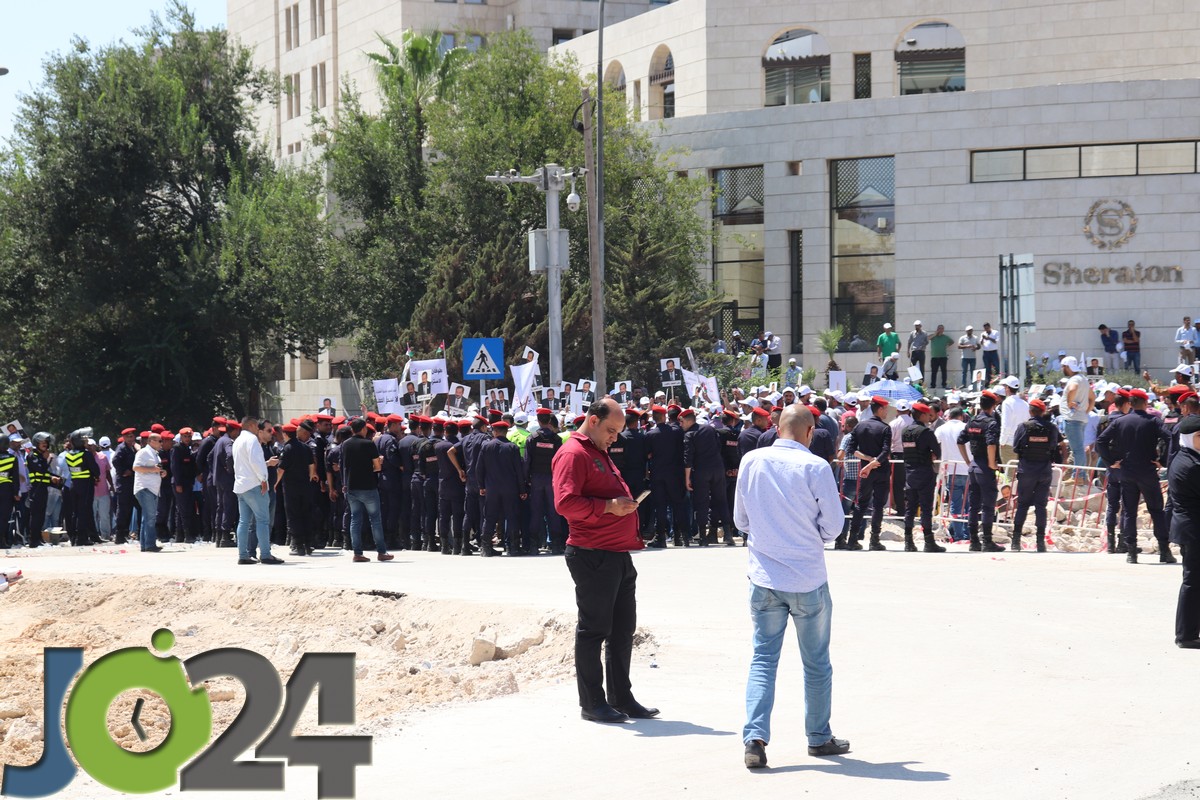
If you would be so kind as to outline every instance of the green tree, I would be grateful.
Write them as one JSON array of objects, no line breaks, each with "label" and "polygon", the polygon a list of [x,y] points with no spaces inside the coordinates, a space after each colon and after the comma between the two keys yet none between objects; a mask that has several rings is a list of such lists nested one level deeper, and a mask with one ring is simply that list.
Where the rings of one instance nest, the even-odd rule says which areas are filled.
[{"label": "green tree", "polygon": [[276,86],[222,30],[200,30],[184,6],[175,4],[138,34],[138,41],[95,48],[78,39],[70,51],[48,57],[43,84],[23,99],[10,149],[0,161],[0,278],[18,303],[10,336],[0,337],[0,379],[9,401],[33,422],[69,428],[84,424],[106,427],[160,419],[174,426],[204,418],[217,408],[256,414],[267,361],[281,362],[285,349],[315,354],[321,341],[342,334],[345,325],[333,291],[343,272],[338,246],[322,218],[320,185],[312,174],[277,170],[254,133],[252,104],[271,98]]},{"label": "green tree", "polygon": [[[570,125],[584,85],[574,62],[546,58],[525,33],[497,37],[461,66],[452,101],[429,106],[429,146],[439,156],[430,168],[429,204],[444,239],[430,272],[428,293],[420,300],[399,342],[450,339],[461,331],[470,335],[503,334],[512,350],[528,343],[544,354],[548,353],[545,278],[528,274],[525,237],[529,229],[545,225],[545,196],[530,186],[495,187],[484,183],[483,174],[513,167],[525,172],[547,163],[582,165],[583,141]],[[709,242],[707,229],[695,211],[707,187],[702,181],[678,180],[645,131],[632,125],[615,93],[606,107],[606,300],[606,336],[612,373],[649,387],[661,355],[676,355],[686,346],[708,349],[708,324],[720,303],[714,291],[698,277],[695,265],[704,258]],[[563,362],[565,378],[573,379],[591,374],[590,291],[585,214],[564,213],[562,223],[571,233],[570,269],[563,276]]]}]

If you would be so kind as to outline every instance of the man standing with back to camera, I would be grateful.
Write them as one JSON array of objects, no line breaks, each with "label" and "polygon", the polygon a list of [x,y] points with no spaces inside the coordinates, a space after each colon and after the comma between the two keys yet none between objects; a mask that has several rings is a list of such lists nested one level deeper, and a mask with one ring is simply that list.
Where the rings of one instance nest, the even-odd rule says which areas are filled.
[{"label": "man standing with back to camera", "polygon": [[[575,660],[582,719],[600,722],[623,722],[631,717],[645,719],[659,715],[659,709],[645,707],[633,698],[629,673],[636,621],[636,576],[630,552],[645,548],[638,532],[637,504],[607,452],[624,428],[624,416],[618,403],[605,397],[589,407],[587,417],[555,455],[552,464],[555,504],[569,525],[565,560],[575,585],[578,616],[575,643]],[[601,644],[605,645],[605,664],[601,665]]]}]

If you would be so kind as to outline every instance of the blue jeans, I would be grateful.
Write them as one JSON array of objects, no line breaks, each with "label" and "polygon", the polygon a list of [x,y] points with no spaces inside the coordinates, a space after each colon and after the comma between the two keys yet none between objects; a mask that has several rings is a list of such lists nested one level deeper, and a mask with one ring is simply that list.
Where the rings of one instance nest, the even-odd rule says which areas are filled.
[{"label": "blue jeans", "polygon": [[1140,350],[1133,352],[1125,351],[1126,359],[1126,368],[1129,370],[1140,374]]},{"label": "blue jeans", "polygon": [[983,360],[983,364],[986,371],[986,377],[985,381],[989,381],[993,375],[998,375],[1000,371],[999,353],[997,349],[990,351],[982,351]]},{"label": "blue jeans", "polygon": [[96,529],[101,538],[106,540],[112,538],[111,496],[107,494],[95,497],[93,506],[94,518]]},{"label": "blue jeans", "polygon": [[[952,517],[965,519],[965,511],[968,476],[965,474],[947,475],[949,482],[949,496],[950,513]],[[967,523],[963,521],[956,521],[949,524],[951,539],[959,541],[969,538]]]},{"label": "blue jeans", "polygon": [[387,552],[382,522],[380,495],[377,488],[367,490],[346,490],[346,498],[351,512],[350,533],[353,551],[356,556],[362,555],[362,528],[364,516],[369,518],[376,551],[381,555]]},{"label": "blue jeans", "polygon": [[[247,491],[236,495],[239,509],[239,522],[236,533],[240,560],[252,558],[254,545],[250,537],[255,535],[260,559],[270,558],[269,495],[262,492],[261,488],[257,486]],[[253,535],[250,525],[254,526]]]},{"label": "blue jeans", "polygon": [[135,493],[135,497],[140,509],[139,539],[141,550],[145,551],[157,545],[156,538],[155,522],[157,514],[158,496],[148,489],[143,489]]},{"label": "blue jeans", "polygon": [[971,383],[972,374],[975,369],[976,360],[974,357],[970,358],[965,357],[961,359],[962,375],[962,380],[961,385],[965,386]]},{"label": "blue jeans", "polygon": [[743,733],[744,743],[757,739],[768,744],[770,740],[770,718],[774,701],[776,674],[788,618],[794,622],[804,669],[805,697],[805,725],[809,746],[818,746],[833,738],[829,722],[831,711],[832,669],[829,659],[832,604],[827,583],[813,591],[805,593],[782,592],[751,584],[750,604],[754,630],[754,647],[746,693],[747,721]]},{"label": "blue jeans", "polygon": [[[1063,425],[1075,466],[1086,466],[1087,461],[1084,446],[1084,434],[1086,423],[1082,421],[1065,420]],[[1077,477],[1083,474],[1080,470],[1071,474]]]}]

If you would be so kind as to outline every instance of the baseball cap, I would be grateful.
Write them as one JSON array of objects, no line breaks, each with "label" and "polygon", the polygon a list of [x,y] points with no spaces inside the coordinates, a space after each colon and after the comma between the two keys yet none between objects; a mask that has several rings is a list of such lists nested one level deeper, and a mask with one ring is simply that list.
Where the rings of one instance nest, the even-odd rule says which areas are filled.
[{"label": "baseball cap", "polygon": [[909,411],[911,408],[910,402],[904,399],[900,399],[895,402],[895,407],[899,412]]},{"label": "baseball cap", "polygon": [[1001,381],[1002,385],[1014,389],[1020,389],[1020,380],[1015,376],[1010,375]]},{"label": "baseball cap", "polygon": [[111,441],[108,436],[104,436],[100,438],[99,443],[100,447],[105,448],[109,447],[111,445]]},{"label": "baseball cap", "polygon": [[796,359],[794,358],[790,358],[789,360],[789,364],[794,364],[796,363]]},{"label": "baseball cap", "polygon": [[519,412],[514,415],[514,421],[519,425],[523,425],[527,424],[529,420],[528,415],[524,412]]},{"label": "baseball cap", "polygon": [[1067,351],[1064,349],[1060,349],[1057,354],[1057,355],[1061,357],[1067,355]]},{"label": "baseball cap", "polygon": [[913,322],[914,326],[920,326],[922,325],[922,321],[921,320],[917,320]]},{"label": "baseball cap", "polygon": [[884,323],[882,327],[886,330],[890,330],[892,327],[891,323]]},{"label": "baseball cap", "polygon": [[856,402],[869,402],[871,399],[871,395],[864,390],[860,390],[855,396]]},{"label": "baseball cap", "polygon": [[1066,356],[1061,359],[1061,367],[1068,368],[1076,372],[1079,370],[1078,360],[1072,356]]},{"label": "baseball cap", "polygon": [[964,329],[966,331],[973,331],[973,326],[971,325],[966,325]]},{"label": "baseball cap", "polygon": [[1181,364],[1175,368],[1173,372],[1187,376],[1191,376],[1193,373],[1192,366],[1185,364]]}]

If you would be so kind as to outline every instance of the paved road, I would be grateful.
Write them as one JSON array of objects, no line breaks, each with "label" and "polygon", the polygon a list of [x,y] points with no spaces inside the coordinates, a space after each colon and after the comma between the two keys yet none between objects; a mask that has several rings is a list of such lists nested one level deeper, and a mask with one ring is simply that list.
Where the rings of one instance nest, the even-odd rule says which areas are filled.
[{"label": "paved road", "polygon": [[[1109,555],[828,553],[834,603],[834,732],[852,741],[853,753],[840,759],[813,759],[805,753],[801,664],[791,639],[784,651],[768,771],[751,773],[742,766],[743,693],[750,638],[743,549],[696,549],[638,554],[640,621],[658,640],[652,669],[647,650],[635,656],[634,689],[640,701],[663,708],[663,719],[607,727],[579,720],[573,683],[421,714],[390,736],[375,740],[375,766],[359,770],[358,797],[469,797],[680,798],[780,797],[909,798],[1143,798],[1171,787],[1162,797],[1192,797],[1200,771],[1195,722],[1200,716],[1200,697],[1191,685],[1200,668],[1200,654],[1173,647],[1173,615],[1180,568],[1147,563],[1135,567]],[[572,588],[564,567],[549,557],[482,560],[403,552],[393,564],[354,565],[334,556],[281,567],[236,567],[231,550],[14,558],[1,562],[34,575],[150,574],[395,590],[418,596],[516,604],[547,611],[572,608]],[[307,768],[292,768],[286,797],[315,798],[315,781]],[[69,796],[104,796],[102,791],[77,781]]]}]

